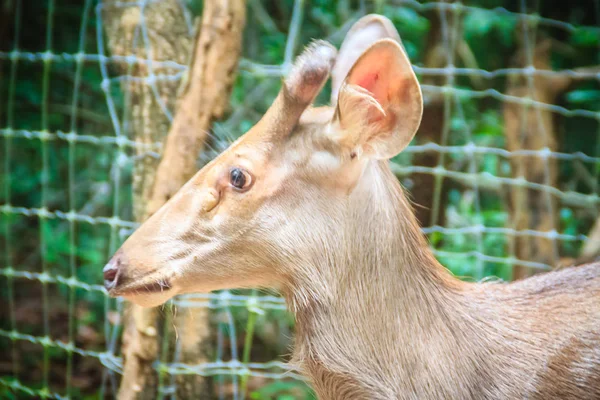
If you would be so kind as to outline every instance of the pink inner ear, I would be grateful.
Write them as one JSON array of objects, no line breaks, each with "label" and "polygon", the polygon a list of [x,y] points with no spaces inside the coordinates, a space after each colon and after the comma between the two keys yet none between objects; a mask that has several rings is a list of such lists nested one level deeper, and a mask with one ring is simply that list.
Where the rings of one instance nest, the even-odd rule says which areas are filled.
[{"label": "pink inner ear", "polygon": [[[390,103],[390,90],[397,85],[392,76],[393,72],[390,57],[386,54],[378,54],[378,57],[369,57],[360,64],[355,66],[348,77],[347,83],[359,86],[370,92],[373,97],[386,111]],[[385,119],[387,123],[393,123],[392,115],[383,116],[379,111],[373,110],[369,114],[369,123],[374,123]]]},{"label": "pink inner ear", "polygon": [[375,86],[379,78],[379,73],[378,71],[376,72],[368,73],[363,76],[359,76],[357,80],[356,85],[357,85],[367,90],[372,93]]},{"label": "pink inner ear", "polygon": [[369,57],[360,64],[355,66],[348,77],[348,83],[357,85],[369,91],[373,96],[385,109],[389,103],[389,92],[391,88],[396,82],[392,75],[394,71],[392,66],[393,61],[389,55],[384,53],[374,54],[375,57]]}]

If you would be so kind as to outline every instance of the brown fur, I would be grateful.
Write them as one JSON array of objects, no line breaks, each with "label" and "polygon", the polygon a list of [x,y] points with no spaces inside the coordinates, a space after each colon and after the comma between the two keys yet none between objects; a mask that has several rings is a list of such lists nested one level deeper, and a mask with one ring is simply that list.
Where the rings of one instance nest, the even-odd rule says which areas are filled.
[{"label": "brown fur", "polygon": [[[339,56],[347,65],[335,66],[347,76],[340,87],[333,87],[338,100],[334,107],[304,108],[318,92],[331,68],[332,49],[322,42],[312,46],[301,57],[271,109],[252,130],[201,171],[124,243],[107,268],[119,271],[108,285],[111,295],[121,295],[141,305],[154,306],[177,294],[236,287],[279,286],[298,322],[293,362],[309,377],[320,399],[470,399],[545,398],[564,397],[598,399],[600,367],[600,264],[544,274],[512,284],[460,282],[437,262],[421,233],[409,203],[386,161],[407,146],[419,126],[422,110],[421,90],[404,51],[389,35],[391,23],[380,16],[366,16],[352,34],[374,33],[369,49]],[[228,182],[231,168],[242,168],[253,183],[248,189],[237,190]],[[361,29],[362,24],[383,24],[386,29]]]},{"label": "brown fur", "polygon": [[[296,361],[311,378],[321,399],[399,398],[436,399],[562,398],[597,399],[600,392],[600,265],[596,264],[544,274],[512,284],[492,283],[467,284],[455,279],[433,258],[420,234],[411,210],[397,182],[384,165],[373,166],[371,179],[381,179],[390,190],[378,195],[379,206],[394,214],[373,220],[372,210],[360,208],[368,193],[355,192],[361,215],[343,225],[348,236],[357,238],[344,246],[330,246],[341,250],[328,257],[336,273],[310,276],[293,284],[286,296],[295,307],[297,318]],[[316,281],[334,291],[328,297],[311,284]],[[303,292],[312,292],[310,304],[303,303]]]}]

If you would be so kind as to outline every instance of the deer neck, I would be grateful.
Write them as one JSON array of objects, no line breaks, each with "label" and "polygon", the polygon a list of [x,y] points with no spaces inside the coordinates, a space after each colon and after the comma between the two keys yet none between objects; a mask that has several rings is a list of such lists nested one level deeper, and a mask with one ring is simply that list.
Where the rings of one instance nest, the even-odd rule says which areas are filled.
[{"label": "deer neck", "polygon": [[[308,269],[313,273],[294,283],[294,289],[284,294],[296,313],[297,326],[295,359],[312,379],[321,398],[352,398],[350,390],[371,387],[393,392],[381,393],[382,397],[398,395],[392,390],[402,380],[406,382],[413,380],[411,368],[427,368],[449,362],[456,351],[456,344],[447,337],[456,337],[462,344],[461,331],[467,325],[460,319],[466,285],[453,277],[436,261],[421,233],[408,201],[396,179],[385,163],[372,163],[349,199],[348,215],[341,221],[343,234],[339,235],[335,244],[315,251],[314,264]],[[447,369],[440,369],[439,374],[431,373],[425,375],[447,377]],[[387,360],[381,359],[381,355],[387,355]]]}]

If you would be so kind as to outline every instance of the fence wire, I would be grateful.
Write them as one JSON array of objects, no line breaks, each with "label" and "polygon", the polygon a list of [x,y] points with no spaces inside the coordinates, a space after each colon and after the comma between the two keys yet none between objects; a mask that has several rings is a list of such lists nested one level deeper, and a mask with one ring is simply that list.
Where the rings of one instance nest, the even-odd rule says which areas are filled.
[{"label": "fence wire", "polygon": [[[585,65],[563,63],[562,70],[537,67],[535,32],[546,31],[562,38],[580,35],[599,37],[600,8],[595,1],[595,25],[586,25],[539,16],[538,6],[522,0],[515,9],[487,8],[454,2],[419,2],[412,0],[366,3],[342,13],[346,19],[334,26],[302,0],[294,0],[289,11],[289,24],[283,34],[260,1],[249,1],[249,24],[260,24],[265,32],[286,36],[284,50],[276,62],[256,49],[246,51],[240,65],[239,86],[244,95],[233,95],[231,115],[214,126],[213,138],[200,161],[210,159],[256,120],[265,109],[260,100],[274,95],[304,39],[302,32],[308,20],[321,22],[319,36],[339,45],[353,21],[373,10],[403,18],[413,18],[431,25],[438,20],[443,57],[442,66],[427,66],[422,53],[407,45],[427,101],[440,102],[440,136],[417,138],[402,155],[392,160],[392,169],[412,194],[426,189],[432,200],[427,221],[421,223],[436,256],[455,273],[479,280],[490,276],[511,279],[514,267],[548,271],[556,261],[575,258],[600,210],[600,102],[573,102],[536,98],[538,79],[572,79],[583,94],[600,87],[600,71]],[[113,55],[107,46],[102,0],[88,0],[78,8],[80,27],[58,25],[57,7],[67,7],[58,0],[45,2],[45,44],[40,49],[22,41],[27,36],[26,1],[16,0],[11,25],[11,47],[0,50],[2,172],[0,285],[4,303],[0,333],[0,397],[5,393],[45,398],[80,398],[93,385],[102,398],[115,396],[124,364],[120,352],[123,302],[109,299],[99,277],[104,262],[135,228],[130,195],[133,165],[145,157],[160,159],[163,143],[141,143],[133,136],[120,89],[131,82],[151,88],[164,115],[170,120],[175,112],[158,93],[162,82],[182,82],[189,67],[175,61]],[[195,374],[213,377],[218,397],[242,398],[241,378],[251,377],[259,388],[273,382],[302,381],[301,376],[284,362],[291,327],[283,299],[269,293],[226,291],[213,294],[180,296],[163,309],[166,314],[200,307],[213,309],[216,333],[213,361],[196,365],[181,364],[177,350],[169,360],[164,353],[154,365],[161,376],[159,391],[163,397],[174,397],[177,375]],[[525,58],[521,67],[506,64],[488,71],[483,60],[466,61],[465,28],[484,17],[501,23],[508,21],[521,37]],[[502,112],[509,105],[534,121],[539,136],[550,137],[544,113],[561,119],[565,138],[577,135],[585,145],[508,149]],[[248,321],[256,320],[274,330],[280,354],[271,360],[244,360],[237,347]],[[508,205],[511,189],[537,194],[554,221],[543,229],[515,224]],[[517,241],[524,238],[550,241],[555,258],[523,258]],[[144,11],[161,0],[111,2],[111,7],[140,9],[139,40],[152,53]],[[541,180],[516,172],[516,161],[533,158],[544,165]],[[56,37],[78,30],[77,47],[64,51],[55,46]],[[146,66],[145,76],[120,73],[119,66]],[[71,92],[57,95],[55,87],[66,75]],[[524,79],[523,93],[508,89],[510,79]],[[188,4],[182,1],[191,37],[194,30]],[[599,47],[588,47],[595,64],[600,64]],[[27,110],[25,92],[40,106]],[[419,186],[418,176],[430,176],[429,187]],[[24,122],[23,113],[34,117],[35,123]],[[91,383],[82,381],[82,373],[92,376]],[[166,341],[177,341],[170,330]],[[435,162],[422,161],[432,155]]]}]

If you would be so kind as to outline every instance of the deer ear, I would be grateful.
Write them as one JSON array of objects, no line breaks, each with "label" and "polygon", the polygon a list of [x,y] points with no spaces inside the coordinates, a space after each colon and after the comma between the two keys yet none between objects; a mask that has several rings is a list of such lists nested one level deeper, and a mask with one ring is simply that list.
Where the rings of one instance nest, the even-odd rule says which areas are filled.
[{"label": "deer ear", "polygon": [[336,113],[334,119],[336,138],[341,145],[359,154],[364,154],[377,159],[386,159],[395,156],[408,145],[420,125],[423,108],[421,90],[408,58],[398,42],[390,39],[384,39],[378,41],[366,50],[350,70],[339,92]]},{"label": "deer ear", "polygon": [[400,42],[400,37],[396,29],[391,21],[383,16],[375,14],[369,14],[356,21],[347,33],[341,46],[335,64],[331,73],[332,79],[331,104],[335,104],[341,86],[349,71],[363,53],[372,45],[379,40],[387,38]]}]

